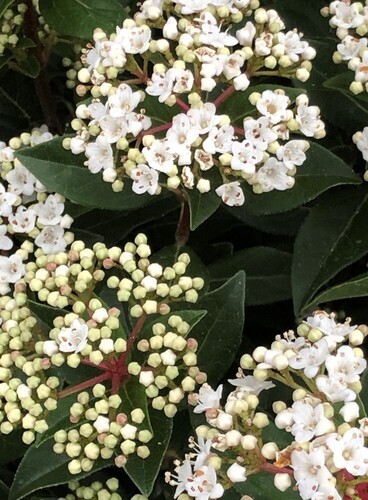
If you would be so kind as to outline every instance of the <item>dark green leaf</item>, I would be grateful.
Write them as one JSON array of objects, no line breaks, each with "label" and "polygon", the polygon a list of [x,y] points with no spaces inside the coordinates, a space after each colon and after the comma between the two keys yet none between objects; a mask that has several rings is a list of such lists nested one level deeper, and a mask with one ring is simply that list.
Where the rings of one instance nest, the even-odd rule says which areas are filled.
[{"label": "dark green leaf", "polygon": [[244,270],[246,274],[247,291],[246,296],[246,305],[258,305],[271,303],[289,299],[291,296],[291,267],[292,255],[288,253],[269,247],[254,247],[234,253],[231,257],[220,260],[209,266],[209,270],[213,279],[222,281],[228,278],[238,271]]},{"label": "dark green leaf", "polygon": [[290,487],[283,493],[274,486],[274,474],[268,473],[260,473],[249,476],[244,483],[236,483],[234,486],[240,495],[248,495],[255,500],[263,500],[267,499],[278,500],[284,500],[286,496],[291,500],[300,500],[300,495]]},{"label": "dark green leaf", "polygon": [[190,212],[190,229],[194,231],[217,210],[221,203],[221,199],[215,192],[215,187],[221,184],[221,176],[217,170],[212,169],[207,176],[211,183],[211,190],[207,193],[200,193],[196,188],[192,189],[187,189],[186,192],[188,197]]},{"label": "dark green leaf", "polygon": [[148,204],[154,198],[149,195],[137,195],[133,193],[128,180],[123,191],[119,193],[113,193],[111,185],[103,181],[100,174],[92,174],[83,163],[85,159],[83,155],[74,155],[62,147],[63,138],[59,137],[51,141],[39,145],[33,148],[24,149],[18,152],[18,159],[52,192],[57,192],[75,203],[96,208],[103,208],[113,210],[130,210]]},{"label": "dark green leaf", "polygon": [[312,302],[307,306],[308,308],[315,304],[322,304],[324,303],[347,298],[359,297],[363,297],[368,296],[368,274],[365,274],[348,281],[334,286],[324,291],[314,298]]},{"label": "dark green leaf", "polygon": [[294,306],[295,313],[299,313],[323,285],[342,269],[364,256],[368,251],[368,233],[361,229],[365,227],[368,216],[368,191],[366,186],[351,188],[346,188],[329,193],[312,209],[296,238],[292,271],[292,283]]},{"label": "dark green leaf", "polygon": [[130,456],[124,469],[130,478],[144,495],[149,496],[151,493],[163,459],[171,437],[172,429],[172,419],[167,418],[162,411],[153,410],[153,409],[148,410],[147,401],[147,397],[145,394],[145,389],[136,379],[131,379],[125,387],[122,395],[123,403],[122,408],[124,412],[128,414],[136,408],[141,408],[146,416],[140,427],[151,431],[154,437],[147,445],[150,450],[150,455],[145,459],[140,458],[135,454]]},{"label": "dark green leaf", "polygon": [[121,25],[126,16],[126,12],[122,7],[117,0],[64,0],[61,2],[58,0],[40,0],[39,7],[42,15],[51,28],[63,35],[73,36],[79,38],[91,39],[95,28],[100,28],[110,33],[114,31],[117,25]]},{"label": "dark green leaf", "polygon": [[231,210],[231,214],[235,217],[244,222],[249,226],[269,234],[295,236],[299,230],[301,225],[309,211],[309,209],[305,207],[301,207],[292,211],[280,214],[268,215],[256,215],[243,211]]},{"label": "dark green leaf", "polygon": [[22,456],[25,452],[27,450],[28,446],[23,443],[22,438],[23,430],[16,430],[11,433],[7,435],[1,434],[0,439],[0,465],[5,464],[17,459]]},{"label": "dark green leaf", "polygon": [[207,315],[191,330],[191,337],[195,338],[198,342],[199,346],[197,353],[198,365],[208,376],[210,383],[215,383],[220,380],[231,364],[241,343],[244,320],[245,282],[245,273],[240,271],[220,287],[204,296],[195,306],[202,309],[207,310]]},{"label": "dark green leaf", "polygon": [[14,3],[15,3],[15,0],[0,0],[0,17],[2,17],[5,11]]},{"label": "dark green leaf", "polygon": [[[71,480],[71,476],[67,466],[71,459],[66,453],[56,455],[53,451],[54,440],[52,436],[37,448],[34,446],[29,447],[22,460],[17,470],[10,492],[8,500],[20,500],[32,492],[44,487],[57,485],[66,483]],[[92,471],[86,472],[73,476],[73,479],[77,480],[87,476],[96,471],[112,465],[114,459],[105,460],[99,459],[96,463]]]},{"label": "dark green leaf", "polygon": [[250,186],[244,185],[245,197],[245,203],[240,207],[229,208],[230,213],[238,213],[239,218],[241,212],[257,215],[265,215],[285,212],[301,206],[332,187],[343,184],[358,184],[361,182],[359,178],[340,158],[321,146],[315,143],[311,143],[311,146],[307,153],[307,159],[303,165],[299,167],[295,179],[295,184],[293,188],[283,192],[274,190],[268,193],[254,194]]},{"label": "dark green leaf", "polygon": [[246,91],[240,92],[241,91],[235,92],[230,96],[219,106],[218,110],[219,114],[223,113],[228,115],[231,117],[232,123],[238,126],[242,126],[244,118],[258,113],[255,106],[250,103],[248,97],[254,92],[262,93],[263,91],[280,89],[285,91],[286,95],[288,95],[291,101],[295,101],[297,96],[305,92],[304,89],[300,89],[289,87],[285,87],[281,85],[261,84],[262,85],[250,86]]},{"label": "dark green leaf", "polygon": [[[155,125],[165,124],[171,122],[172,118],[180,112],[179,108],[175,105],[171,107],[167,106],[163,106],[158,100],[157,96],[151,96],[146,94],[143,104],[147,116],[148,116],[152,119],[152,123],[155,127]],[[164,136],[166,132],[162,131],[162,136]]]},{"label": "dark green leaf", "polygon": [[26,59],[20,60],[17,61],[17,65],[20,71],[25,75],[32,78],[36,78],[39,74],[40,70],[40,64],[36,57],[32,55],[28,55]]},{"label": "dark green leaf", "polygon": [[8,498],[9,488],[4,482],[0,480],[0,492],[1,498],[5,499]]}]

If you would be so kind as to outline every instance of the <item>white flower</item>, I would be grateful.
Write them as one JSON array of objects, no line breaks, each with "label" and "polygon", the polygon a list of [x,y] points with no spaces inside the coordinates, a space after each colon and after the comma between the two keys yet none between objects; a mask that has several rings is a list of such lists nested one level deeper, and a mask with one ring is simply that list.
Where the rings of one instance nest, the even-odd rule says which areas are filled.
[{"label": "white flower", "polygon": [[349,60],[359,56],[360,49],[367,47],[368,42],[367,38],[362,38],[358,39],[353,37],[354,36],[347,35],[342,41],[341,43],[337,45],[338,52],[343,56],[343,60],[349,61]]},{"label": "white flower", "polygon": [[214,154],[216,153],[225,153],[231,151],[233,136],[234,138],[234,128],[228,125],[224,125],[219,128],[215,127],[210,130],[208,136],[205,140],[202,145],[203,149],[208,153]]},{"label": "white flower", "polygon": [[329,377],[333,378],[337,377],[345,382],[349,384],[359,381],[360,377],[359,376],[365,369],[367,365],[367,361],[363,358],[355,356],[353,349],[349,346],[346,345],[339,347],[335,356],[329,356],[325,362]]},{"label": "white flower", "polygon": [[[98,153],[101,157],[100,161],[103,160],[104,164],[108,164],[106,160],[109,156],[110,153],[107,147],[104,146],[104,143],[98,144],[97,140],[101,137],[105,138],[107,142],[111,143],[115,143],[121,138],[126,136],[127,132],[127,121],[125,117],[115,118],[109,115],[104,115],[99,121],[99,125],[103,132],[96,138],[96,143],[91,143],[87,145],[96,144],[94,147],[98,148]],[[93,155],[93,149],[89,149],[91,155]]]},{"label": "white flower", "polygon": [[204,171],[208,170],[213,167],[214,164],[212,154],[208,153],[201,149],[196,149],[194,154],[194,158],[198,163],[200,167],[200,169]]},{"label": "white flower", "polygon": [[257,56],[266,56],[270,55],[273,43],[273,37],[271,33],[267,32],[262,32],[258,38],[256,38],[254,45],[254,52],[255,52]]},{"label": "white flower", "polygon": [[0,141],[0,162],[11,161],[15,160],[14,159],[14,150],[8,146],[7,146],[5,142]]},{"label": "white flower", "polygon": [[206,440],[202,437],[198,437],[198,443],[193,441],[191,447],[195,450],[190,454],[196,456],[195,460],[194,465],[195,470],[203,466],[203,465],[207,465],[208,460],[211,455],[212,439],[206,439]]},{"label": "white flower", "polygon": [[169,173],[172,169],[174,165],[174,160],[176,159],[177,155],[167,139],[160,140],[156,139],[149,147],[143,147],[142,153],[148,163],[149,167],[150,167],[160,172]]},{"label": "white flower", "polygon": [[305,376],[311,379],[315,377],[319,370],[319,368],[326,360],[330,356],[329,345],[326,339],[322,337],[322,339],[315,343],[311,345],[301,349],[295,356],[289,359],[289,365],[293,368],[298,370],[303,369]]},{"label": "white flower", "polygon": [[331,421],[324,416],[324,407],[322,403],[318,404],[314,406],[310,403],[308,398],[294,402],[292,406],[293,425],[291,427],[290,431],[295,437],[296,442],[302,443],[306,441],[310,441],[313,437],[322,435],[331,430]]},{"label": "white flower", "polygon": [[77,319],[72,322],[69,328],[62,328],[58,335],[58,339],[60,343],[59,348],[60,352],[73,352],[77,353],[81,351],[87,343],[88,337],[88,328],[86,324],[81,322]]},{"label": "white flower", "polygon": [[324,393],[327,397],[330,402],[334,403],[343,401],[345,403],[356,400],[356,393],[351,389],[349,389],[345,381],[341,378],[335,377],[331,378],[323,375],[319,375],[316,379],[316,383],[318,390]]},{"label": "white flower", "polygon": [[331,26],[336,27],[348,29],[351,28],[355,28],[361,24],[364,18],[359,14],[358,5],[355,3],[351,4],[343,1],[338,1],[334,6],[334,15],[330,21]]},{"label": "white flower", "polygon": [[277,159],[271,156],[264,164],[256,173],[256,178],[257,182],[261,185],[263,192],[268,192],[274,190],[274,189],[283,191],[284,190],[289,189],[294,186],[295,181],[293,177],[287,175],[288,169],[284,163],[277,161]]},{"label": "white flower", "polygon": [[60,223],[64,209],[64,203],[60,201],[60,197],[56,195],[51,194],[47,198],[44,203],[40,202],[32,207],[35,213],[38,217],[38,222],[44,225],[55,225]]},{"label": "white flower", "polygon": [[168,70],[168,71],[160,73],[153,73],[150,81],[148,82],[146,90],[147,94],[154,96],[158,96],[159,102],[164,102],[171,94],[173,90],[174,82],[175,78],[175,74],[172,70]]},{"label": "white flower", "polygon": [[16,254],[14,254],[9,257],[0,256],[0,283],[4,283],[6,284],[10,283],[14,283],[20,279],[24,276],[25,270],[25,266],[20,256]]},{"label": "white flower", "polygon": [[247,479],[246,476],[246,468],[236,463],[233,463],[228,469],[226,473],[228,477],[232,483],[243,482]]},{"label": "white flower", "polygon": [[17,199],[17,195],[8,191],[7,193],[3,184],[0,184],[0,216],[3,217],[7,217],[11,214],[12,210],[12,206],[13,206]]},{"label": "white flower", "polygon": [[303,52],[308,48],[308,43],[304,41],[301,41],[300,35],[295,31],[290,31],[286,33],[280,32],[278,34],[278,43],[284,46],[285,51],[285,55],[287,55],[293,63],[299,62],[299,55],[303,54]]},{"label": "white flower", "polygon": [[88,159],[88,168],[93,174],[98,173],[102,169],[113,168],[114,164],[113,155],[113,151],[107,139],[104,135],[100,134],[96,139],[96,142],[92,142],[87,144],[85,152],[86,156]]},{"label": "white flower", "polygon": [[36,220],[36,214],[32,206],[32,209],[28,209],[22,205],[18,207],[16,213],[10,214],[8,220],[12,227],[12,230],[16,233],[28,233],[32,231],[35,226]]},{"label": "white flower", "polygon": [[205,500],[221,498],[223,496],[224,490],[221,484],[217,482],[217,478],[215,470],[212,466],[203,466],[193,471],[191,463],[187,460],[185,460],[182,465],[177,471],[177,481],[172,484],[178,484],[174,495],[175,500],[181,493],[186,492],[192,497],[196,498],[198,500]]},{"label": "white flower", "polygon": [[362,132],[358,132],[353,136],[353,140],[359,150],[362,152],[363,158],[366,161],[368,161],[368,127],[365,127]]},{"label": "white flower", "polygon": [[259,149],[255,148],[251,143],[246,140],[240,142],[234,141],[232,144],[232,151],[231,168],[234,170],[239,170],[244,172],[248,174],[254,174],[256,169],[256,165],[262,161],[263,157],[263,152]]},{"label": "white flower", "polygon": [[233,385],[239,388],[241,392],[245,392],[249,394],[254,394],[258,396],[261,391],[270,389],[276,386],[272,382],[268,381],[258,381],[255,377],[250,375],[246,376],[242,375],[242,376],[235,379],[229,379],[228,382]]},{"label": "white flower", "polygon": [[355,402],[348,402],[339,410],[339,414],[343,417],[345,422],[351,422],[355,420],[359,417],[359,405]]},{"label": "white flower", "polygon": [[45,226],[35,240],[35,244],[41,248],[47,254],[59,253],[64,251],[67,245],[67,243],[64,237],[64,229],[57,225],[55,226]]},{"label": "white flower", "polygon": [[318,329],[328,337],[329,337],[336,342],[343,342],[346,336],[354,330],[356,329],[356,325],[350,326],[350,319],[343,324],[335,322],[334,315],[329,315],[324,311],[316,311],[313,316],[307,317],[307,320],[303,322],[308,325],[312,328]]},{"label": "white flower", "polygon": [[57,343],[53,340],[48,340],[44,342],[42,347],[44,354],[45,354],[50,357],[55,354],[59,351],[59,347]]},{"label": "white flower", "polygon": [[49,132],[47,125],[43,125],[39,128],[34,128],[31,132],[30,143],[31,147],[33,147],[37,145],[42,143],[47,142],[53,139],[53,135]]},{"label": "white flower", "polygon": [[234,46],[238,44],[238,40],[234,37],[226,32],[221,31],[221,27],[217,26],[215,18],[209,13],[205,13],[206,15],[206,20],[202,24],[201,28],[202,32],[199,37],[199,39],[202,44],[209,45],[215,48],[222,48],[226,46]]},{"label": "white flower", "polygon": [[[179,156],[183,155],[186,156],[190,152],[190,148],[192,144],[196,141],[199,136],[198,130],[194,127],[187,115],[180,113],[174,117],[172,121],[172,125],[167,132],[166,137],[170,144],[170,146]],[[179,164],[182,164],[179,159]],[[189,158],[189,164],[191,161]]]},{"label": "white flower", "polygon": [[199,391],[198,402],[194,409],[194,413],[202,413],[209,409],[216,409],[220,408],[220,398],[221,400],[223,386],[221,384],[215,391],[207,384],[203,384]]},{"label": "white flower", "polygon": [[146,24],[144,26],[129,28],[121,28],[117,27],[116,30],[117,35],[114,41],[120,44],[124,49],[126,53],[131,54],[141,54],[147,51],[149,47],[149,43],[151,38],[151,31]]},{"label": "white flower", "polygon": [[216,106],[212,103],[208,102],[199,108],[192,108],[188,110],[187,115],[189,119],[192,126],[197,130],[199,134],[206,134],[214,127],[218,125],[220,120],[220,116],[216,115]]},{"label": "white flower", "polygon": [[364,437],[361,431],[355,427],[345,432],[343,436],[337,435],[327,439],[327,444],[333,454],[332,458],[335,466],[339,469],[345,469],[354,476],[366,475],[368,471],[368,448],[364,447]]},{"label": "white flower", "polygon": [[296,166],[301,166],[305,162],[306,158],[305,152],[309,146],[308,142],[301,140],[291,140],[284,145],[277,149],[276,154],[277,158],[281,161],[286,165],[288,169],[292,169]]},{"label": "white flower", "polygon": [[114,94],[108,98],[108,108],[110,116],[117,118],[124,117],[133,111],[137,107],[141,100],[141,94],[138,92],[132,92],[132,89],[127,85],[123,83],[119,85],[115,94]]},{"label": "white flower", "polygon": [[6,176],[6,179],[9,184],[9,191],[10,191],[19,195],[22,194],[28,196],[32,196],[35,190],[35,185],[37,181],[35,177],[21,164],[17,164],[14,169],[10,170]]},{"label": "white flower", "polygon": [[241,73],[241,68],[244,64],[245,60],[240,54],[236,53],[229,55],[225,61],[223,67],[223,73],[225,77],[229,80],[239,76]]},{"label": "white flower", "polygon": [[190,167],[186,166],[182,169],[181,177],[183,181],[184,186],[189,189],[193,189],[194,185],[194,175]]},{"label": "white flower", "polygon": [[318,129],[324,128],[323,122],[319,119],[320,113],[320,109],[316,106],[309,106],[303,103],[297,107],[297,112],[295,118],[299,126],[300,131],[307,137],[313,137]]},{"label": "white flower", "polygon": [[[96,42],[96,49],[98,43],[100,43],[100,48],[99,53],[101,58],[97,65],[95,62],[94,68],[98,68],[100,64],[105,67],[109,67],[112,66],[118,68],[123,68],[127,60],[124,50],[120,44],[110,41],[104,41],[102,42]],[[91,66],[90,64],[89,69],[90,71]],[[87,61],[88,64],[88,58]]]},{"label": "white flower", "polygon": [[317,450],[307,453],[302,450],[294,450],[291,455],[291,464],[294,470],[294,476],[297,482],[299,493],[303,500],[310,499],[316,492],[320,486],[325,486],[332,476],[325,464],[325,456],[321,450]]},{"label": "white flower", "polygon": [[358,65],[355,71],[355,80],[362,83],[366,83],[368,80],[368,50],[365,50],[362,57],[362,62]]},{"label": "white flower", "polygon": [[241,45],[247,47],[251,47],[256,33],[256,29],[252,22],[247,22],[245,26],[241,29],[236,31],[236,36],[240,44]]},{"label": "white flower", "polygon": [[276,124],[286,119],[287,117],[287,108],[290,104],[290,100],[287,96],[270,90],[265,90],[257,102],[256,106],[259,112],[267,118],[272,124]]},{"label": "white flower", "polygon": [[201,12],[203,10],[208,6],[208,2],[205,0],[173,0],[174,3],[177,3],[181,5],[181,12],[183,15],[192,14],[197,12]]},{"label": "white flower", "polygon": [[277,140],[278,136],[276,132],[271,129],[269,120],[265,117],[261,117],[256,120],[247,118],[243,122],[243,126],[245,135],[245,139],[258,149],[262,151],[265,151],[271,143]]},{"label": "white flower", "polygon": [[150,168],[144,164],[138,164],[136,168],[132,171],[130,175],[132,180],[133,180],[132,189],[136,194],[142,194],[147,192],[151,195],[153,195],[157,192],[159,175],[156,170]]},{"label": "white flower", "polygon": [[221,185],[221,186],[216,189],[216,194],[221,197],[223,202],[229,206],[239,206],[243,205],[245,200],[243,191],[238,181],[236,181]]},{"label": "white flower", "polygon": [[13,243],[11,239],[7,236],[6,235],[7,231],[7,227],[4,223],[4,225],[0,225],[0,250],[9,250],[13,247]]}]

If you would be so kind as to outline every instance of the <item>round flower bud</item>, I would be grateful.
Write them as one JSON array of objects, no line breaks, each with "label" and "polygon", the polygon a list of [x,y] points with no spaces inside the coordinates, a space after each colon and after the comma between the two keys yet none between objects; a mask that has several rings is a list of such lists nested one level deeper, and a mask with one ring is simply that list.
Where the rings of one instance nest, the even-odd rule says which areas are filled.
[{"label": "round flower bud", "polygon": [[285,473],[276,473],[274,477],[274,484],[277,489],[283,492],[284,491],[291,486],[291,477],[289,474]]},{"label": "round flower bud", "polygon": [[244,450],[249,451],[254,450],[257,445],[257,438],[253,435],[249,434],[244,436],[241,438],[241,446],[242,446]]},{"label": "round flower bud", "polygon": [[306,397],[307,394],[305,390],[303,389],[298,389],[294,390],[292,395],[293,401],[297,401],[302,399]]},{"label": "round flower bud", "polygon": [[273,411],[277,414],[286,409],[287,407],[286,403],[283,401],[275,401],[272,405],[272,407]]},{"label": "round flower bud", "polygon": [[258,363],[264,362],[264,357],[267,351],[267,348],[263,346],[259,346],[254,350],[252,355],[255,361]]},{"label": "round flower bud", "polygon": [[78,474],[82,471],[81,467],[81,463],[79,460],[75,459],[68,463],[68,469],[71,474]]},{"label": "round flower bud", "polygon": [[262,455],[268,460],[274,460],[279,449],[278,448],[277,444],[274,442],[269,442],[265,444],[264,444],[261,450]]},{"label": "round flower bud", "polygon": [[239,431],[235,430],[230,430],[232,431],[227,432],[225,436],[225,438],[227,446],[231,447],[239,445],[241,441],[242,435]]},{"label": "round flower bud", "polygon": [[258,428],[262,428],[267,426],[268,424],[269,426],[269,420],[266,414],[261,412],[258,412],[254,415],[252,423]]},{"label": "round flower bud", "polygon": [[232,483],[244,482],[246,479],[246,468],[236,463],[233,463],[228,469],[226,474]]}]

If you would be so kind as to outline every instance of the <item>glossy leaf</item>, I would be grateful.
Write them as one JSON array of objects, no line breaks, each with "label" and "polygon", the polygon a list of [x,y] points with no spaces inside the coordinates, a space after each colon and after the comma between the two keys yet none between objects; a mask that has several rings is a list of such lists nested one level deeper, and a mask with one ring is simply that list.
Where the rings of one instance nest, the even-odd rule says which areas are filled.
[{"label": "glossy leaf", "polygon": [[295,242],[294,256],[292,268],[292,283],[294,306],[295,313],[299,313],[310,301],[327,281],[338,273],[341,269],[358,260],[368,252],[368,233],[362,230],[366,223],[368,216],[368,191],[365,185],[359,188],[347,188],[332,192],[325,196],[311,211],[300,231]]},{"label": "glossy leaf", "polygon": [[247,291],[246,296],[246,305],[258,305],[271,303],[289,299],[291,296],[291,270],[292,254],[269,247],[254,247],[234,253],[231,257],[220,260],[209,266],[209,270],[214,281],[221,281],[232,276],[236,271],[244,270],[246,274]]},{"label": "glossy leaf", "polygon": [[284,500],[286,496],[291,500],[300,500],[300,495],[290,487],[286,492],[282,492],[274,486],[274,474],[264,472],[250,475],[244,483],[236,483],[234,486],[240,495],[249,495],[254,500],[264,500],[269,498],[273,500]]},{"label": "glossy leaf", "polygon": [[241,212],[257,215],[264,215],[282,213],[299,207],[311,200],[332,187],[343,184],[358,184],[361,182],[359,178],[344,161],[320,145],[312,142],[311,146],[307,153],[307,159],[303,165],[298,168],[295,178],[295,184],[292,189],[285,191],[273,191],[268,193],[254,194],[250,186],[244,184],[245,198],[245,203],[240,207],[229,208],[229,211],[235,215],[241,217]]},{"label": "glossy leaf", "polygon": [[5,11],[14,3],[15,3],[15,0],[0,0],[0,17],[2,17]]},{"label": "glossy leaf", "polygon": [[28,447],[28,446],[23,443],[22,438],[23,430],[15,430],[11,433],[6,435],[1,433],[0,438],[0,465],[5,464],[17,459],[22,456],[23,456]]},{"label": "glossy leaf", "polygon": [[204,296],[202,300],[195,304],[196,309],[202,309],[207,310],[207,314],[192,330],[190,335],[198,341],[199,347],[197,353],[198,365],[200,369],[207,373],[208,377],[210,383],[215,383],[220,380],[223,375],[232,363],[241,342],[244,322],[245,280],[245,273],[241,271],[236,274],[220,287]]},{"label": "glossy leaf", "polygon": [[368,274],[365,274],[348,281],[334,286],[324,291],[317,296],[313,300],[307,307],[310,307],[315,304],[322,304],[328,302],[349,298],[359,297],[363,297],[368,296]]},{"label": "glossy leaf", "polygon": [[130,210],[148,204],[154,198],[149,195],[137,195],[133,193],[128,180],[123,191],[119,193],[114,193],[109,183],[103,182],[100,174],[92,174],[83,163],[85,159],[84,155],[74,155],[62,147],[63,138],[59,137],[49,142],[41,144],[33,148],[24,149],[18,152],[17,157],[51,192],[57,192],[75,203],[96,208],[103,208],[113,210]]},{"label": "glossy leaf", "polygon": [[115,30],[117,25],[121,25],[126,16],[126,12],[118,0],[64,0],[61,2],[57,0],[40,0],[39,4],[40,12],[52,29],[63,35],[67,35],[79,38],[92,39],[93,31],[97,27],[107,31],[109,34]]},{"label": "glossy leaf", "polygon": [[[41,488],[67,483],[71,478],[67,465],[72,459],[65,453],[57,454],[53,452],[54,439],[51,437],[43,443],[37,448],[34,446],[29,447],[22,460],[18,468],[10,491],[8,500],[19,500],[33,492]],[[86,477],[96,471],[112,465],[114,459],[105,460],[99,459],[92,470],[73,476],[73,479],[77,480]]]},{"label": "glossy leaf", "polygon": [[141,426],[142,429],[146,429],[151,431],[153,435],[152,439],[147,445],[150,451],[150,455],[144,459],[140,458],[135,454],[130,456],[124,469],[130,478],[140,490],[143,495],[149,496],[151,493],[169,443],[172,431],[172,419],[167,418],[162,411],[148,409],[147,402],[147,398],[145,394],[145,388],[136,380],[132,379],[125,387],[122,397],[123,401],[123,411],[128,414],[137,407],[142,409],[146,416]]},{"label": "glossy leaf", "polygon": [[203,222],[216,212],[221,203],[221,198],[216,193],[214,189],[222,183],[221,176],[217,170],[211,169],[205,177],[211,182],[211,190],[207,193],[201,193],[195,188],[186,190],[189,203],[190,215],[190,229],[193,231],[199,227]]}]

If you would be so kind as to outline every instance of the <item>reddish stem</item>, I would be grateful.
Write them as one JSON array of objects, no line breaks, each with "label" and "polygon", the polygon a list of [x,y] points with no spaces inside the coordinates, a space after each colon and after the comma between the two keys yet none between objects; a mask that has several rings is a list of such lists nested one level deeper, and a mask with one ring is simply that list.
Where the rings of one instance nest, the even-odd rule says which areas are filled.
[{"label": "reddish stem", "polygon": [[244,131],[243,129],[239,127],[233,126],[235,132],[240,135],[244,136]]},{"label": "reddish stem", "polygon": [[140,133],[140,136],[150,135],[154,135],[156,133],[167,130],[172,126],[172,122],[168,122],[168,123],[154,127]]},{"label": "reddish stem", "polygon": [[187,242],[189,238],[190,234],[190,215],[189,204],[187,199],[183,191],[182,199],[182,203],[180,217],[175,236],[178,247],[184,246]]},{"label": "reddish stem", "polygon": [[285,467],[278,467],[270,463],[266,462],[264,462],[260,467],[261,470],[269,472],[274,474],[279,473],[286,473],[290,475],[293,475],[293,470],[289,469]]},{"label": "reddish stem", "polygon": [[109,373],[104,373],[100,375],[81,383],[63,390],[58,393],[58,399],[60,399],[67,396],[75,393],[89,388],[103,381],[111,378],[113,374]]},{"label": "reddish stem", "polygon": [[112,368],[107,364],[101,363],[98,365],[92,362],[87,359],[84,359],[80,362],[83,364],[97,368],[101,370],[106,371],[110,370]]},{"label": "reddish stem", "polygon": [[214,102],[214,104],[216,107],[216,108],[232,94],[235,90],[235,89],[234,85],[232,85],[229,87],[224,91],[222,93]]},{"label": "reddish stem", "polygon": [[181,98],[176,97],[176,104],[180,107],[181,107],[182,110],[186,112],[190,109],[190,105],[189,107],[185,102],[180,99]]},{"label": "reddish stem", "polygon": [[120,371],[125,367],[125,363],[128,356],[137,338],[146,319],[146,315],[142,315],[135,324],[127,341],[127,346],[126,351],[122,353],[117,363]]}]

